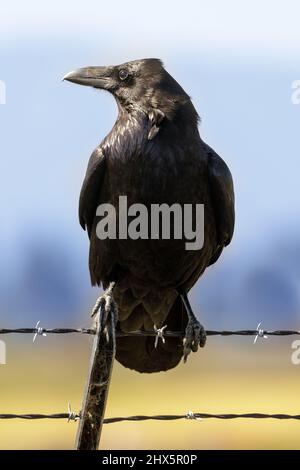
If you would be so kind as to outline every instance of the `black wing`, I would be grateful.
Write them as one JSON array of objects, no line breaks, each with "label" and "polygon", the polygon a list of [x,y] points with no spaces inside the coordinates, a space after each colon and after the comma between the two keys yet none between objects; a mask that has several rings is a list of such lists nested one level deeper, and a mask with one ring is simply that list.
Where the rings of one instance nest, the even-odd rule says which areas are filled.
[{"label": "black wing", "polygon": [[230,171],[226,164],[218,154],[207,145],[208,157],[209,184],[211,197],[215,218],[217,230],[217,243],[218,245],[215,252],[210,261],[212,265],[219,257],[224,247],[229,244],[233,236],[235,219],[234,199],[234,192],[232,176]]},{"label": "black wing", "polygon": [[79,202],[79,218],[80,224],[84,230],[87,229],[89,237],[90,235],[97,207],[99,200],[100,193],[104,178],[106,165],[105,162],[105,156],[103,150],[100,145],[92,154],[89,161],[84,181],[81,190]]}]

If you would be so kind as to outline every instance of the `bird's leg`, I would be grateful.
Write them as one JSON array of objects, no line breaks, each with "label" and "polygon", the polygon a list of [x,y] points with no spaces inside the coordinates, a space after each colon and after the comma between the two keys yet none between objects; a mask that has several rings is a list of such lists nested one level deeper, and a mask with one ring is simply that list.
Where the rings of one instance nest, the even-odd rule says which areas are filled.
[{"label": "bird's leg", "polygon": [[94,317],[99,313],[100,315],[101,329],[103,329],[107,321],[108,315],[111,314],[114,319],[114,323],[116,326],[118,319],[118,310],[117,305],[113,297],[113,290],[116,284],[115,282],[110,282],[109,286],[99,298],[98,298],[92,311],[91,316]]},{"label": "bird's leg", "polygon": [[206,341],[206,333],[204,328],[195,316],[193,312],[189,301],[186,293],[180,293],[180,296],[185,307],[188,317],[188,322],[185,333],[184,342],[184,362],[186,362],[187,358],[191,351],[196,352],[199,346],[204,348]]}]

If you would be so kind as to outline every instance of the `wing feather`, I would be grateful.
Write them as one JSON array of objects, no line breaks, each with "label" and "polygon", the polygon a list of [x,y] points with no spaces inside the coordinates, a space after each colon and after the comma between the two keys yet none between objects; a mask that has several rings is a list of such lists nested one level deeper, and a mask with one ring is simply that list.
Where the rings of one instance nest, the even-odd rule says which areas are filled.
[{"label": "wing feather", "polygon": [[99,199],[101,189],[105,175],[106,164],[105,163],[105,156],[103,150],[100,145],[92,154],[89,161],[85,177],[81,189],[79,201],[79,218],[80,224],[84,230],[87,229],[89,237],[90,237],[91,232]]},{"label": "wing feather", "polygon": [[211,265],[218,259],[224,247],[229,244],[233,236],[235,220],[235,210],[234,206],[235,200],[233,182],[231,173],[227,165],[222,159],[214,150],[207,145],[208,157],[209,184],[211,197],[215,218],[217,230],[218,244],[216,251],[210,262]]}]

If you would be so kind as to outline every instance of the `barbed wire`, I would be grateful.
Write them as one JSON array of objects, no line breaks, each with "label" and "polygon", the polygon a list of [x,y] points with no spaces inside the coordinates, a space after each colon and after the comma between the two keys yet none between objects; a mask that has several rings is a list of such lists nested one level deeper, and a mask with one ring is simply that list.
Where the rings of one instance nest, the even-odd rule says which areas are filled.
[{"label": "barbed wire", "polygon": [[82,328],[41,328],[43,327],[34,328],[30,327],[32,328],[16,328],[12,329],[0,328],[0,335],[13,334],[33,334],[37,333],[40,334],[44,333],[49,334],[68,334],[72,333],[85,334],[95,334],[96,329],[86,328],[88,329]]},{"label": "barbed wire", "polygon": [[108,424],[125,421],[135,421],[158,420],[164,420],[169,421],[186,419],[190,420],[215,419],[221,419],[221,420],[246,418],[261,419],[276,419],[280,420],[287,419],[291,419],[300,420],[300,415],[280,414],[253,413],[246,413],[236,414],[230,413],[224,414],[202,413],[194,413],[190,411],[184,415],[162,415],[146,416],[142,415],[126,417],[124,418],[120,417],[112,418],[108,418],[104,419],[104,423]]},{"label": "barbed wire", "polygon": [[[181,420],[185,419],[190,420],[219,419],[223,420],[242,419],[266,419],[289,420],[300,420],[300,414],[289,414],[277,413],[273,414],[261,413],[239,413],[241,414],[233,413],[219,414],[198,412],[196,413],[190,411],[186,414],[178,415],[154,415],[150,416],[144,415],[140,415],[125,417],[104,418],[103,423],[106,424],[110,424],[127,421],[145,421],[149,420],[168,421]],[[24,414],[0,414],[0,419],[6,420],[13,419],[37,420],[44,419],[66,419],[69,421],[76,421],[80,419],[80,413],[76,413],[70,410],[68,413],[40,414],[36,413]]]},{"label": "barbed wire", "polygon": [[[10,329],[4,328],[0,328],[0,335],[15,334],[36,334],[41,335],[46,334],[77,334],[94,335],[97,331],[92,328],[48,328],[36,327],[34,328],[16,328]],[[287,336],[296,335],[300,336],[300,330],[266,330],[258,328],[260,329],[234,330],[206,330],[207,336],[257,336],[261,337],[268,336]],[[157,336],[157,331],[135,330],[137,331],[127,332],[116,330],[116,337],[141,336],[148,336],[153,337]],[[163,333],[163,337],[185,337],[185,331],[173,331],[165,330]]]},{"label": "barbed wire", "polygon": [[[46,419],[65,419],[72,420],[74,419],[70,417],[69,413],[62,413],[46,414],[30,413],[28,414],[0,414],[0,419],[4,420],[15,419],[35,420]],[[80,415],[76,415],[76,419],[80,419]]]},{"label": "barbed wire", "polygon": [[[254,413],[229,413],[223,414],[195,412],[190,411],[186,414],[178,415],[154,415],[150,416],[144,415],[140,415],[125,417],[104,418],[103,424],[111,424],[125,421],[129,422],[153,420],[161,421],[188,420],[221,419],[221,420],[242,419],[266,419],[289,420],[300,420],[300,414],[287,414],[279,413],[273,414],[252,412]],[[42,328],[39,321],[34,328],[0,328],[0,335],[15,334],[34,334],[33,342],[38,335],[57,334],[73,334],[96,335],[96,328]],[[259,337],[264,338],[271,336],[300,336],[300,330],[267,330],[260,328],[261,324],[259,322],[257,329],[237,330],[206,330],[207,336],[255,336],[254,343]],[[70,405],[68,405],[68,413],[62,413],[44,414],[38,413],[16,414],[10,413],[4,414],[0,414],[0,420],[19,419],[30,420],[53,419],[66,419],[69,421],[78,421],[81,417],[81,413],[72,412]],[[155,337],[162,340],[166,337],[185,337],[185,331],[168,331],[165,327],[158,329],[156,327],[151,331],[138,330],[130,332],[116,331],[116,337],[141,336],[146,336]]]}]

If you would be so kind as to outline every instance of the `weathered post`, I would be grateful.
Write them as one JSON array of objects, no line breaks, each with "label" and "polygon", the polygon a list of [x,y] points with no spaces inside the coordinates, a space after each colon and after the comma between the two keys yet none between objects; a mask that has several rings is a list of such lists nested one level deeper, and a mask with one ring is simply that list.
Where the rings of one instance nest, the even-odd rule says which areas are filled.
[{"label": "weathered post", "polygon": [[76,440],[76,450],[97,450],[99,446],[108,393],[115,354],[116,345],[115,336],[115,321],[113,313],[109,314],[104,329],[99,312],[96,318],[96,331],[94,340],[88,377],[86,387]]}]

